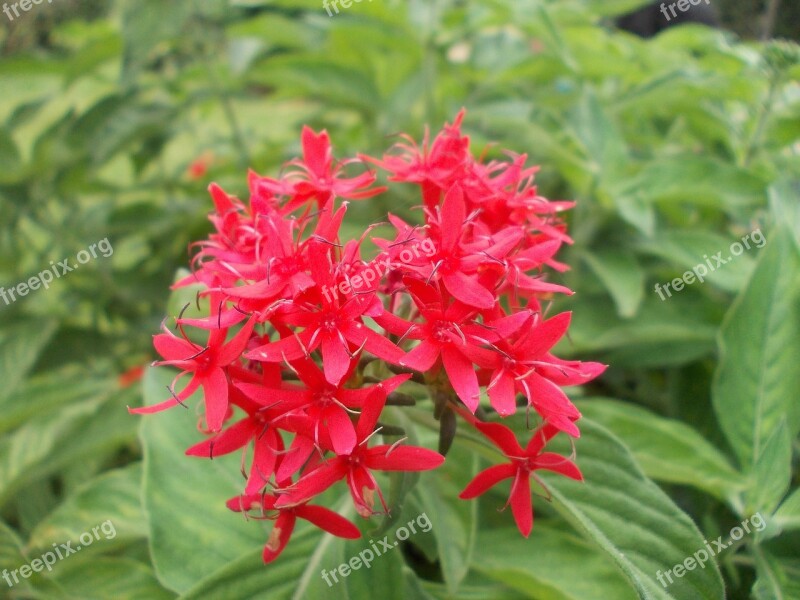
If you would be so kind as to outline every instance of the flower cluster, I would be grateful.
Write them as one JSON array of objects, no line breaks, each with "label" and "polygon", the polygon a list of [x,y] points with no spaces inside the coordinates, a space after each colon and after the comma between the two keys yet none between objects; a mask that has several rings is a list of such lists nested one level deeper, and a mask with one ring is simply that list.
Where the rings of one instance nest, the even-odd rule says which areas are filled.
[{"label": "flower cluster", "polygon": [[[572,292],[541,277],[544,268],[567,269],[554,258],[562,243],[571,242],[558,215],[572,203],[548,201],[538,194],[525,155],[509,155],[509,160],[485,162],[472,157],[468,138],[461,133],[463,111],[430,142],[428,134],[420,147],[407,137],[381,159],[364,156],[346,161],[334,161],[328,133],[303,128],[303,158],[292,161],[279,180],[250,173],[247,205],[214,185],[209,188],[216,211],[209,217],[216,231],[197,245],[192,274],[175,285],[202,284],[209,312],[200,318],[177,318],[177,335],[166,328],[153,340],[162,362],[180,370],[170,389],[172,397],[159,404],[131,410],[136,413],[153,413],[185,402],[198,388],[203,390],[205,440],[186,451],[191,456],[212,458],[254,446],[242,494],[228,501],[229,509],[276,521],[263,552],[265,563],[275,559],[288,542],[298,516],[341,538],[358,538],[356,525],[328,509],[309,502],[344,479],[360,516],[368,517],[376,513],[376,494],[383,512],[388,511],[375,471],[420,471],[438,468],[454,434],[457,414],[500,449],[509,462],[481,472],[460,496],[474,498],[499,481],[512,477],[511,508],[521,533],[527,537],[532,527],[530,475],[541,468],[580,480],[581,474],[571,460],[542,450],[559,431],[577,437],[579,412],[560,388],[584,383],[602,373],[604,365],[559,359],[550,352],[569,327],[569,312],[544,319],[541,302],[555,293]],[[392,214],[388,218],[395,231],[392,239],[373,239],[379,251],[371,260],[362,257],[362,244],[371,228],[358,240],[341,241],[339,231],[350,201],[385,193],[366,162],[389,172],[389,182],[411,182],[421,187],[423,224],[411,224]],[[375,443],[403,432],[379,422],[386,404],[410,404],[414,399],[396,390],[403,384],[426,386],[441,424],[440,453],[402,443]],[[509,427],[483,421],[488,406],[480,407],[482,387],[492,408],[502,417],[515,413],[518,404],[538,414],[542,421],[523,450]]]}]

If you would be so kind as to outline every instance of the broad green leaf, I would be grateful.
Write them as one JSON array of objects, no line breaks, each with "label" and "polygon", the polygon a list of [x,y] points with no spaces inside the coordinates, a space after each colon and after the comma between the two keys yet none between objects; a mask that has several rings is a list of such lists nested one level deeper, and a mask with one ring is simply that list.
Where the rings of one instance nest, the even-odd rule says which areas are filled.
[{"label": "broad green leaf", "polygon": [[[688,288],[696,289],[706,282],[726,291],[739,292],[744,286],[754,267],[754,261],[766,241],[759,230],[744,234],[738,239],[720,236],[706,231],[678,231],[674,230],[661,233],[651,241],[643,242],[640,246],[644,251],[661,257],[670,263],[679,267],[680,271],[675,272],[673,279],[691,272],[691,276],[684,277],[685,281],[692,281],[681,292]],[[720,265],[715,255],[721,252],[720,258],[726,262]],[[739,256],[734,256],[730,248],[736,244],[734,252],[739,252]],[[669,287],[669,294],[680,293]],[[662,285],[667,283],[672,280],[665,280]],[[660,294],[668,295],[666,290]]]},{"label": "broad green leaf", "polygon": [[792,448],[785,421],[781,420],[768,439],[756,461],[752,475],[752,480],[746,501],[745,514],[752,514],[756,512],[772,513],[778,505],[788,489],[792,478]]},{"label": "broad green leaf", "polygon": [[32,420],[9,436],[0,440],[0,496],[0,507],[4,504],[16,489],[35,478],[37,470],[46,472],[54,468],[48,464],[48,458],[53,456],[61,444],[78,435],[84,425],[98,409],[98,401],[88,401],[64,408],[53,414]]},{"label": "broad green leaf", "polygon": [[23,174],[22,171],[22,163],[19,152],[14,140],[6,129],[3,126],[0,130],[0,183],[4,184],[17,182]]},{"label": "broad green leaf", "polygon": [[[9,579],[0,578],[0,590],[5,590],[7,586],[13,588],[9,592],[11,598],[17,598],[36,597],[31,588],[35,588],[44,591],[51,591],[57,599],[58,586],[43,578],[39,572],[32,572],[27,579],[18,571],[23,565],[29,565],[32,558],[25,554],[23,550],[22,542],[16,532],[2,520],[0,520],[0,572]],[[42,564],[41,569],[46,568]],[[17,573],[13,573],[16,569]]]},{"label": "broad green leaf", "polygon": [[[665,587],[657,580],[657,573],[666,571],[683,562],[704,546],[704,538],[688,515],[681,511],[659,487],[644,475],[627,449],[620,441],[592,421],[581,420],[581,438],[575,442],[579,465],[584,476],[584,483],[542,475],[555,501],[554,506],[580,532],[609,554],[641,597],[656,599],[718,600],[724,597],[723,583],[716,563],[710,561],[703,570],[695,568]],[[558,445],[568,452],[568,448],[561,440]]]},{"label": "broad green leaf", "polygon": [[131,393],[130,388],[110,398],[104,397],[81,401],[31,420],[8,436],[0,439],[0,507],[7,501],[17,489],[34,481],[60,471],[72,463],[88,457],[94,460],[109,458],[123,447],[135,443],[135,423],[124,410],[126,396]]},{"label": "broad green leaf", "polygon": [[[185,450],[204,438],[197,430],[197,416],[194,411],[177,406],[161,413],[128,417],[141,420],[140,435],[144,453],[143,496],[145,514],[148,521],[152,558],[156,573],[163,585],[177,592],[184,592],[229,563],[262,546],[267,538],[259,521],[246,521],[240,514],[230,511],[225,504],[228,499],[242,492],[244,482],[240,473],[240,459],[236,453],[212,460],[184,456]],[[148,368],[144,377],[145,404],[154,404],[170,397],[167,388],[175,375],[166,368]],[[193,407],[201,396],[200,391],[185,403]]]},{"label": "broad green leaf", "polygon": [[13,429],[28,420],[39,415],[56,411],[62,406],[76,403],[82,400],[99,399],[113,393],[113,386],[106,380],[91,378],[82,368],[75,365],[70,365],[63,368],[46,371],[32,376],[0,402],[0,433]]},{"label": "broad green leaf", "polygon": [[275,86],[281,93],[322,99],[327,103],[358,110],[367,115],[374,114],[380,107],[380,95],[373,80],[365,75],[359,70],[343,66],[326,57],[304,56],[279,56],[262,62],[252,70],[257,82]]},{"label": "broad green leaf", "polygon": [[787,531],[800,530],[800,489],[795,489],[795,491],[785,499],[773,516],[772,522],[782,529]]},{"label": "broad green leaf", "polygon": [[[460,489],[451,474],[450,465],[463,466],[475,463],[475,457],[455,446],[449,450],[446,463],[434,472],[423,473],[420,484],[416,488],[415,493],[419,499],[419,505],[432,524],[432,532],[435,537],[438,557],[444,579],[450,594],[456,597],[461,583],[468,573],[475,549],[478,526],[477,502],[468,503],[457,499]],[[479,545],[478,551],[483,552]]]},{"label": "broad green leaf", "polygon": [[0,390],[0,405],[8,398],[20,384],[30,370],[35,364],[41,352],[56,331],[56,323],[49,321],[38,321],[34,322],[29,321],[7,326],[0,336],[0,381],[4,382]]},{"label": "broad green leaf", "polygon": [[[603,553],[594,545],[571,534],[542,525],[535,524],[531,539],[523,539],[515,528],[488,531],[482,530],[479,536],[478,548],[481,552],[473,564],[474,569],[512,588],[534,600],[585,600],[613,598],[617,600],[636,599],[636,594],[610,558]],[[580,574],[576,576],[576,565],[580,565]]]},{"label": "broad green leaf", "polygon": [[785,416],[789,438],[794,439],[800,430],[800,405],[795,398],[800,385],[800,369],[796,368],[800,351],[800,251],[787,231],[779,226],[769,235],[753,276],[726,316],[719,338],[721,359],[713,383],[713,403],[721,426],[746,473],[752,471],[764,451],[770,436]]},{"label": "broad green leaf", "polygon": [[141,463],[134,463],[127,467],[107,472],[86,484],[61,503],[56,510],[39,523],[32,533],[28,542],[28,547],[35,548],[47,547],[54,543],[77,539],[83,533],[108,522],[102,532],[107,539],[113,539],[118,545],[121,541],[147,537],[147,530],[141,506],[140,491],[142,472]]},{"label": "broad green leaf", "polygon": [[664,205],[667,209],[671,206],[685,205],[714,208],[721,211],[730,211],[738,207],[751,207],[763,203],[765,199],[765,181],[760,177],[712,156],[686,153],[688,154],[656,158],[651,162],[636,176],[626,180],[624,190],[629,192],[638,191],[649,201]]},{"label": "broad green leaf", "polygon": [[[485,583],[471,583],[460,586],[458,600],[524,600],[528,596],[504,585]],[[409,587],[414,586],[420,600],[452,600],[453,596],[448,591],[445,585],[420,579],[410,575],[411,580]]]},{"label": "broad green leaf", "polygon": [[759,548],[755,551],[757,579],[752,589],[753,597],[757,600],[793,600],[800,597],[800,579],[797,567]]},{"label": "broad green leaf", "polygon": [[179,2],[162,3],[156,0],[138,1],[126,0],[120,3],[123,11],[122,24],[122,34],[124,42],[124,74],[126,78],[131,78],[145,65],[147,60],[158,45],[165,42],[180,33],[190,15],[195,3]]},{"label": "broad green leaf", "polygon": [[635,258],[630,252],[616,251],[597,251],[584,254],[583,258],[601,281],[613,299],[619,315],[624,318],[631,317],[635,315],[644,297],[645,274]]},{"label": "broad green leaf", "polygon": [[[223,597],[227,600],[248,600],[268,589],[270,600],[304,600],[308,598],[324,598],[334,600],[373,597],[406,600],[405,582],[402,572],[402,552],[392,542],[393,534],[386,534],[391,549],[376,555],[372,548],[382,548],[378,541],[365,538],[354,540],[343,540],[321,532],[305,523],[300,523],[289,544],[278,559],[266,566],[261,560],[261,549],[247,554],[202,581],[182,596],[180,600],[198,600],[211,597]],[[352,562],[359,567],[344,575],[339,570],[339,566],[361,556],[368,560],[369,568],[362,562]],[[375,557],[369,561],[369,554]]]},{"label": "broad green leaf", "polygon": [[69,597],[85,600],[106,600],[112,598],[116,600],[167,600],[175,598],[174,594],[161,587],[150,568],[139,562],[130,559],[101,557],[88,561],[76,561],[58,566],[56,581]]},{"label": "broad green leaf", "polygon": [[704,314],[703,307],[689,297],[675,297],[666,302],[660,301],[657,296],[644,302],[634,318],[622,320],[617,317],[614,306],[606,299],[594,296],[570,299],[562,302],[561,307],[573,311],[569,339],[562,340],[556,348],[556,356],[577,354],[590,355],[621,368],[628,367],[659,367],[679,365],[687,363],[712,353],[717,329]]},{"label": "broad green leaf", "polygon": [[689,425],[677,420],[664,418],[632,403],[596,398],[580,399],[576,404],[583,415],[607,428],[624,442],[648,476],[656,480],[694,486],[724,501],[730,500],[745,488],[747,482],[731,465],[723,454]]}]

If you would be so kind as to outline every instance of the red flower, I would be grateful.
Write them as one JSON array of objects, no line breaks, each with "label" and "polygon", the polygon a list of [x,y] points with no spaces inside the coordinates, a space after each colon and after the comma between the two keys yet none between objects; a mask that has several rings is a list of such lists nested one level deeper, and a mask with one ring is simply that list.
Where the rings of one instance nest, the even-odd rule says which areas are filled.
[{"label": "red flower", "polygon": [[374,173],[367,172],[352,178],[345,178],[341,176],[344,166],[357,161],[349,161],[334,163],[329,135],[324,130],[318,134],[305,125],[302,132],[303,160],[293,160],[289,164],[297,168],[280,181],[266,177],[258,182],[259,190],[266,190],[267,193],[291,197],[284,207],[284,212],[289,212],[305,204],[310,200],[315,200],[319,208],[325,207],[333,197],[353,199],[367,198],[383,192],[386,188],[366,189],[374,183],[376,178]]},{"label": "red flower", "polygon": [[429,144],[429,132],[427,128],[421,148],[407,135],[402,135],[406,142],[395,145],[397,155],[387,154],[380,160],[365,156],[361,157],[374,163],[393,174],[389,181],[415,182],[421,185],[425,206],[432,207],[438,204],[442,191],[448,189],[456,175],[460,172],[471,162],[472,158],[469,153],[469,138],[461,135],[460,128],[466,112],[462,109],[456,117],[452,125],[446,125],[441,133],[437,135],[432,144]]},{"label": "red flower", "polygon": [[140,366],[134,366],[118,376],[118,385],[123,388],[126,388],[141,380],[144,373],[144,367]]},{"label": "red flower", "polygon": [[262,490],[275,471],[279,457],[284,451],[284,444],[278,429],[273,423],[276,419],[290,408],[283,406],[272,409],[249,400],[234,386],[231,391],[231,400],[247,412],[247,416],[211,438],[195,445],[186,450],[186,455],[204,458],[213,458],[225,455],[243,448],[253,440],[254,449],[251,467],[245,489],[245,494],[254,494]]},{"label": "red flower", "polygon": [[323,462],[305,474],[296,482],[286,488],[276,504],[277,508],[295,506],[303,503],[326,490],[339,480],[346,478],[357,512],[366,518],[373,514],[374,492],[377,491],[385,512],[388,509],[377,483],[370,470],[395,471],[420,471],[433,469],[444,463],[444,457],[433,451],[420,447],[389,445],[381,445],[368,448],[367,441],[372,435],[379,416],[385,404],[385,394],[380,392],[380,384],[365,405],[356,427],[356,444],[351,453],[338,455]]},{"label": "red flower", "polygon": [[487,391],[493,407],[502,415],[514,414],[516,407],[516,392],[523,393],[532,407],[549,423],[573,436],[579,436],[579,431],[573,422],[580,418],[580,413],[559,386],[583,384],[605,371],[605,366],[598,363],[562,361],[548,353],[565,334],[569,325],[571,313],[566,312],[545,321],[530,318],[515,341],[510,342],[507,336],[493,346],[498,351]]},{"label": "red flower", "polygon": [[[342,538],[358,537],[358,530],[340,515],[307,502],[344,479],[360,516],[372,516],[377,494],[384,511],[388,511],[374,471],[419,471],[437,468],[445,458],[434,451],[395,443],[369,446],[390,393],[394,404],[413,404],[413,398],[393,391],[409,379],[428,388],[442,422],[441,444],[451,441],[453,409],[500,448],[510,462],[483,470],[462,493],[463,499],[477,496],[504,479],[512,479],[509,503],[520,531],[527,537],[532,527],[530,477],[543,468],[580,480],[580,472],[570,460],[542,450],[559,430],[577,437],[579,413],[560,387],[585,383],[605,370],[603,364],[561,360],[550,353],[569,328],[569,312],[544,320],[543,300],[571,290],[545,279],[544,268],[564,272],[568,266],[555,260],[561,244],[572,243],[560,214],[573,203],[551,202],[539,194],[526,155],[509,154],[501,161],[473,157],[461,128],[464,110],[431,141],[427,131],[420,147],[407,136],[382,159],[335,160],[328,132],[302,129],[302,158],[289,162],[285,174],[275,179],[248,173],[249,198],[245,203],[211,184],[213,233],[193,245],[192,272],[172,287],[198,285],[210,308],[200,316],[176,319],[180,336],[167,330],[153,338],[162,360],[156,363],[180,369],[170,388],[172,399],[130,411],[150,414],[182,403],[199,388],[203,388],[207,439],[186,450],[187,455],[214,458],[240,450],[250,463],[242,494],[227,503],[231,509],[276,521],[263,552],[265,563],[274,560],[287,544],[299,516]],[[361,246],[376,222],[354,239],[340,239],[349,202],[335,199],[363,199],[383,192],[373,172],[347,173],[351,165],[367,160],[389,171],[391,180],[417,183],[422,190],[422,222],[416,226],[389,214],[395,238],[373,240],[381,252],[369,261],[362,258]],[[505,426],[475,420],[482,392],[502,417],[515,413],[520,394],[544,421],[524,450]],[[191,168],[200,177],[206,166],[198,161]],[[178,391],[175,384],[186,375],[190,377]],[[405,373],[386,378],[386,371]]]},{"label": "red flower", "polygon": [[[360,531],[354,524],[337,513],[321,506],[303,504],[291,507],[276,507],[278,496],[265,494],[245,494],[231,499],[227,501],[228,508],[237,512],[246,512],[258,507],[259,513],[251,514],[250,518],[274,519],[275,523],[263,551],[262,558],[264,563],[269,563],[275,560],[281,553],[287,544],[293,531],[297,518],[305,519],[321,529],[338,537],[349,539],[357,539],[361,537]],[[268,516],[267,511],[277,511],[277,516]]]},{"label": "red flower", "polygon": [[[164,333],[154,336],[154,345],[165,360],[153,363],[158,366],[163,365],[175,366],[181,369],[170,387],[173,397],[157,405],[128,409],[133,414],[149,414],[161,411],[182,403],[202,385],[204,393],[206,429],[210,431],[218,431],[221,427],[228,410],[228,379],[224,368],[239,360],[252,332],[255,322],[250,318],[232,340],[225,344],[228,329],[215,329],[211,331],[206,346],[200,346],[186,339],[176,336],[164,327]],[[178,393],[174,391],[175,384],[180,377],[191,373],[191,378],[185,388]],[[213,295],[210,304],[215,305]]]},{"label": "red flower", "polygon": [[[305,327],[302,332],[286,336],[281,339],[261,346],[247,353],[246,358],[257,361],[272,362],[292,361],[308,357],[311,352],[321,347],[325,377],[331,384],[339,384],[347,371],[355,352],[364,349],[392,364],[398,364],[403,352],[383,336],[366,327],[361,321],[362,315],[382,310],[379,301],[376,305],[370,296],[356,295],[342,302],[336,292],[327,294],[317,292],[317,302],[301,302],[302,298],[287,304],[287,309],[281,312],[278,318],[288,325]],[[326,290],[335,290],[338,282],[334,279],[332,265],[324,244],[315,241],[309,253],[312,277],[322,292]]]},{"label": "red flower", "polygon": [[377,322],[392,333],[411,339],[417,339],[421,342],[400,360],[401,365],[423,372],[431,370],[440,358],[451,385],[461,399],[473,413],[479,403],[479,391],[478,378],[472,363],[489,366],[495,359],[493,352],[481,347],[487,343],[486,336],[492,334],[475,321],[477,310],[458,301],[448,304],[449,300],[438,286],[427,286],[419,281],[407,280],[408,289],[424,321],[420,323],[410,323],[387,313],[375,318]]},{"label": "red flower", "polygon": [[[411,376],[409,375],[398,375],[383,382],[378,386],[355,389],[344,388],[341,383],[335,385],[328,382],[312,360],[299,360],[291,365],[305,387],[305,389],[285,384],[278,389],[254,384],[242,384],[238,386],[245,394],[264,405],[273,404],[278,408],[295,410],[302,409],[309,418],[314,432],[313,439],[316,444],[320,445],[319,433],[322,428],[326,429],[332,443],[333,449],[337,454],[350,454],[356,443],[356,432],[348,413],[363,407],[364,403],[371,394],[382,394],[384,398]],[[356,365],[354,361],[348,368],[348,372],[352,372]]]},{"label": "red flower", "polygon": [[471,499],[483,494],[496,484],[506,479],[513,478],[509,499],[506,505],[511,504],[512,512],[520,533],[527,538],[533,526],[533,516],[531,500],[530,477],[536,477],[534,470],[547,470],[559,473],[572,479],[582,481],[582,476],[576,465],[568,459],[557,454],[542,451],[549,440],[558,433],[558,429],[548,424],[535,430],[525,449],[521,447],[512,431],[503,425],[495,423],[485,423],[475,421],[474,426],[502,451],[511,463],[492,466],[479,473],[458,496],[463,499]]}]

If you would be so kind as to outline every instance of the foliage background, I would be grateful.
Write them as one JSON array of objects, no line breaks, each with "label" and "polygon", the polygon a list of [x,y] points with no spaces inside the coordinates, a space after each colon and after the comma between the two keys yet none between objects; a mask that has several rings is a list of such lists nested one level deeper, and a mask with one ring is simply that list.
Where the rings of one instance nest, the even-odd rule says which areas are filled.
[{"label": "foliage background", "polygon": [[[0,310],[0,568],[13,569],[110,518],[119,532],[11,589],[0,583],[0,598],[297,598],[334,597],[587,599],[592,598],[800,598],[800,495],[798,484],[800,358],[800,93],[797,48],[741,40],[729,32],[682,26],[647,42],[610,28],[613,17],[640,3],[635,0],[362,1],[330,19],[316,0],[132,0],[115,2],[55,0],[5,26],[0,80],[0,283],[8,288],[107,236],[115,252]],[[569,220],[575,243],[561,257],[573,267],[562,279],[578,293],[550,310],[574,310],[574,325],[561,354],[610,363],[604,378],[578,393],[584,434],[575,446],[588,482],[580,486],[546,479],[552,500],[537,499],[534,533],[521,540],[501,507],[502,491],[468,505],[456,493],[477,469],[495,457],[463,431],[444,468],[414,488],[391,481],[398,524],[426,511],[434,527],[329,590],[319,576],[367,546],[365,540],[345,543],[302,529],[280,562],[264,569],[258,558],[265,530],[226,511],[221,501],[235,493],[238,459],[208,463],[183,458],[182,450],[198,438],[191,415],[179,410],[144,419],[130,417],[124,407],[160,398],[167,374],[149,372],[135,385],[119,375],[152,360],[151,335],[183,305],[167,288],[187,259],[187,245],[208,233],[206,186],[211,179],[244,197],[247,168],[273,173],[298,152],[301,124],[330,130],[339,156],[384,152],[400,130],[419,138],[426,122],[436,129],[464,106],[475,148],[496,152],[491,143],[531,155],[544,196],[579,201]],[[654,578],[758,511],[769,526],[665,589]],[[654,290],[759,227],[768,240],[764,248],[747,251],[709,278],[661,302]],[[416,197],[405,188],[395,196],[352,206],[351,234],[390,211],[407,214]],[[429,406],[395,413],[398,424],[416,423],[421,443],[436,444]],[[781,19],[781,32],[797,36],[797,21]],[[209,167],[200,177],[188,170],[198,159]]]}]

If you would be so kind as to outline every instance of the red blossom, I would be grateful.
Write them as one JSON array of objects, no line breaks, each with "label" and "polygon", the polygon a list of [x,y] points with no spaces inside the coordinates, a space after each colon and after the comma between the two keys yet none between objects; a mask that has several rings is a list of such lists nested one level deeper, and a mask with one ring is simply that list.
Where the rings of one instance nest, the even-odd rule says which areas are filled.
[{"label": "red blossom", "polygon": [[[270,563],[278,557],[288,543],[295,526],[297,518],[305,519],[321,529],[338,537],[349,539],[357,539],[361,537],[360,531],[354,524],[337,513],[321,506],[305,504],[291,507],[276,508],[277,496],[266,494],[245,494],[228,500],[227,505],[229,509],[238,512],[247,512],[257,508],[256,514],[250,514],[250,518],[261,519],[273,519],[275,523],[262,553],[263,563]],[[274,516],[269,516],[271,511]]]},{"label": "red blossom", "polygon": [[521,534],[527,538],[533,526],[533,514],[531,500],[530,477],[536,478],[535,470],[549,470],[580,481],[582,476],[577,466],[570,460],[557,454],[543,451],[546,444],[558,433],[558,429],[548,424],[534,431],[525,449],[520,446],[513,432],[503,425],[495,423],[474,422],[474,426],[496,446],[511,462],[492,466],[480,472],[458,496],[463,499],[471,499],[481,495],[500,482],[506,479],[513,479],[508,502],[511,506],[514,519]]},{"label": "red blossom", "polygon": [[384,498],[371,471],[420,471],[433,469],[444,463],[444,457],[428,449],[401,445],[380,445],[369,448],[367,442],[374,432],[377,421],[385,403],[385,395],[379,385],[365,404],[356,427],[356,443],[351,452],[338,455],[312,467],[295,483],[287,487],[276,504],[278,508],[301,504],[326,490],[339,480],[346,479],[357,511],[361,516],[368,517],[373,514],[374,492],[378,492],[384,511],[388,511]]},{"label": "red blossom", "polygon": [[[413,404],[421,385],[434,401],[436,419],[450,410],[478,428],[510,461],[481,471],[460,495],[472,499],[504,479],[512,479],[509,503],[521,533],[527,537],[532,527],[530,479],[541,468],[580,480],[580,472],[571,460],[543,450],[546,443],[560,431],[577,438],[580,414],[561,387],[584,384],[604,372],[604,364],[560,359],[552,353],[569,328],[570,312],[545,318],[543,307],[553,294],[573,293],[547,276],[568,269],[555,258],[562,245],[572,243],[560,214],[573,203],[547,200],[539,192],[525,154],[507,153],[494,161],[472,156],[469,137],[462,132],[463,110],[431,140],[427,130],[421,146],[407,136],[380,160],[366,156],[336,161],[327,131],[302,130],[302,158],[290,161],[278,179],[248,173],[249,198],[243,202],[213,183],[208,189],[215,208],[209,217],[213,230],[207,239],[193,244],[192,272],[172,287],[199,286],[198,310],[202,299],[206,309],[199,315],[177,317],[177,334],[167,329],[154,337],[154,346],[163,359],[154,364],[177,368],[167,401],[129,410],[138,414],[154,413],[186,402],[195,391],[202,388],[205,423],[198,428],[209,435],[185,451],[190,456],[211,459],[242,451],[243,493],[228,501],[229,509],[275,522],[263,552],[264,562],[274,561],[288,543],[298,517],[349,540],[360,536],[357,528],[338,514],[308,503],[334,485],[346,485],[358,513],[365,518],[375,514],[376,494],[383,512],[390,511],[379,485],[380,472],[433,470],[442,464],[444,456],[424,447],[374,442],[376,435],[391,439],[399,432],[380,422],[386,403]],[[362,246],[377,222],[354,239],[341,239],[349,201],[386,192],[372,171],[357,170],[366,161],[388,172],[390,181],[418,184],[423,200],[417,223],[388,214],[394,239],[374,239],[377,255]],[[508,427],[479,420],[487,409],[507,418],[517,411],[518,398],[545,421],[523,450]]]}]

